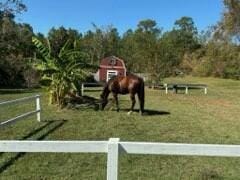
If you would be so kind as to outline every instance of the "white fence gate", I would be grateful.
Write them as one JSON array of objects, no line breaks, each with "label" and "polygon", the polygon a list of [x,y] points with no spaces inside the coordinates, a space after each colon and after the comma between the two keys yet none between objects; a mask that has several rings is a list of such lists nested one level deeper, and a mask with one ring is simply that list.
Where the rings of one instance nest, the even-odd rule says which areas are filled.
[{"label": "white fence gate", "polygon": [[[4,140],[0,141],[0,152],[30,152],[67,153],[107,153],[107,180],[118,180],[118,161],[119,155],[123,153],[132,154],[153,154],[166,155],[207,156],[234,157],[240,157],[240,145],[230,145],[208,144],[190,144],[172,143],[138,142],[121,142],[119,138],[111,138],[107,141],[28,141]],[[33,99],[35,98],[37,104],[35,113],[40,113],[39,96],[33,96],[35,97],[26,98],[23,100]],[[40,114],[38,117],[40,121]],[[21,100],[15,100],[16,102]],[[15,101],[11,101],[12,104]],[[0,103],[1,105],[5,103]],[[14,120],[8,122],[13,122]]]}]

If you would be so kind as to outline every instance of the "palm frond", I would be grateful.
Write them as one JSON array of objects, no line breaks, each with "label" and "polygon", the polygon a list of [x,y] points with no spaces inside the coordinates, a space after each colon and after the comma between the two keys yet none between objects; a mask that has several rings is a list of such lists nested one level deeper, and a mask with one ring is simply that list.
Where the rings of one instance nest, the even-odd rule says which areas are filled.
[{"label": "palm frond", "polygon": [[58,55],[59,58],[63,58],[63,56],[64,56],[66,51],[68,50],[70,45],[71,45],[70,42],[70,40],[67,40],[66,42],[60,50],[59,54]]},{"label": "palm frond", "polygon": [[44,59],[45,63],[50,57],[50,52],[49,48],[48,48],[39,40],[35,37],[33,35],[32,40],[33,43],[41,54]]}]

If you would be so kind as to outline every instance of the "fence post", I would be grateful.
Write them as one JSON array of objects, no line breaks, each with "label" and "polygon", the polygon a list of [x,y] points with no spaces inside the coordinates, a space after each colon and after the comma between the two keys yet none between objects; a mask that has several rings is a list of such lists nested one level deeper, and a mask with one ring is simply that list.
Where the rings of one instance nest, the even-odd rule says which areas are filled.
[{"label": "fence post", "polygon": [[119,149],[119,138],[110,138],[108,143],[108,147],[107,164],[107,180],[117,180],[118,178],[118,165]]},{"label": "fence post", "polygon": [[204,90],[204,94],[207,94],[207,87],[205,87]]},{"label": "fence post", "polygon": [[37,114],[37,121],[41,122],[39,121],[41,121],[40,113],[41,109],[40,104],[40,95],[36,95],[36,111],[38,111]]},{"label": "fence post", "polygon": [[82,83],[81,86],[81,96],[83,96],[84,92],[84,83]]},{"label": "fence post", "polygon": [[165,93],[168,94],[168,85],[166,84],[164,84],[165,88]]}]

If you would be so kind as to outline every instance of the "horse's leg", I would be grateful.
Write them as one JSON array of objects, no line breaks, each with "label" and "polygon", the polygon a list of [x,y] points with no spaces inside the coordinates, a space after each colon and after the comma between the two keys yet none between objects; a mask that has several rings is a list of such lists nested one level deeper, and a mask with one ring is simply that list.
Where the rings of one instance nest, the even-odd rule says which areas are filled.
[{"label": "horse's leg", "polygon": [[144,100],[142,98],[140,93],[137,93],[140,107],[139,113],[142,115],[144,110]]},{"label": "horse's leg", "polygon": [[118,97],[117,93],[113,93],[113,96],[115,100],[117,109],[117,111],[118,113],[120,108],[119,107]]},{"label": "horse's leg", "polygon": [[133,112],[136,101],[135,98],[135,94],[131,93],[130,96],[132,103],[130,111],[128,112],[128,116],[129,115]]}]

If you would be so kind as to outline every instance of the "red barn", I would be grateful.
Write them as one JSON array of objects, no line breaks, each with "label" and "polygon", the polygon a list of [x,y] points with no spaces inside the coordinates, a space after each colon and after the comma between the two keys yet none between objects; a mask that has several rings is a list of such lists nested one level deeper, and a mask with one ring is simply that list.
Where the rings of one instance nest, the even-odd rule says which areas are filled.
[{"label": "red barn", "polygon": [[114,76],[119,75],[125,76],[126,74],[126,67],[123,60],[119,58],[114,56],[109,56],[111,57],[107,57],[101,60],[100,65],[100,67],[98,71],[95,76],[95,79],[99,81],[106,82]]}]

